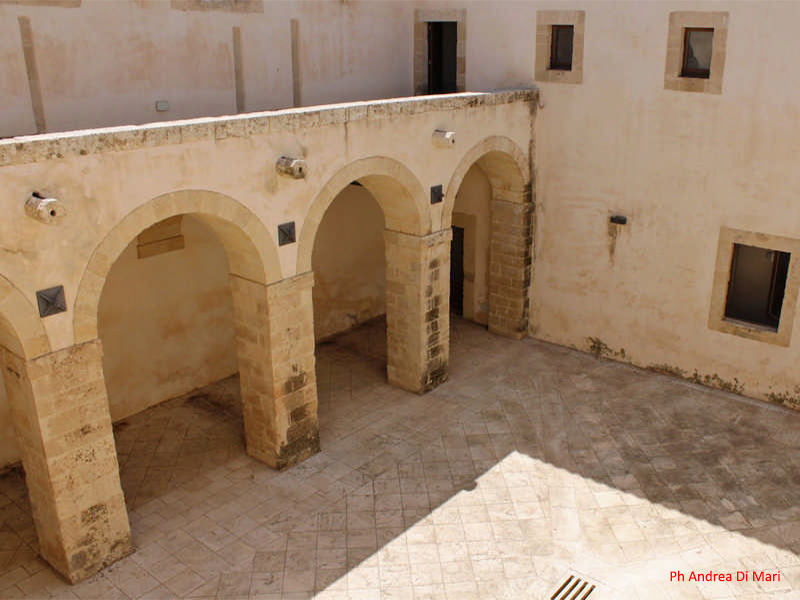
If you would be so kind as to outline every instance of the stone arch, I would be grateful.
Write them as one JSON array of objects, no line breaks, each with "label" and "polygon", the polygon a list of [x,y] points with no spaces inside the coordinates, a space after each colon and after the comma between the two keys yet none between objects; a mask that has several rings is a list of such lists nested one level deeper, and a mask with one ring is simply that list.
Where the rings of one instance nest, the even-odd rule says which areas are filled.
[{"label": "stone arch", "polygon": [[[517,339],[524,337],[528,331],[529,293],[533,255],[533,243],[532,202],[530,166],[525,153],[510,138],[493,136],[483,140],[468,150],[456,169],[447,187],[442,216],[443,227],[448,228],[453,224],[456,197],[468,172],[476,164],[486,176],[490,186],[488,245],[488,288],[486,292],[488,314],[484,314],[491,332]],[[460,232],[466,237],[465,229]]]},{"label": "stone arch", "polygon": [[347,165],[337,172],[325,185],[316,196],[304,220],[299,238],[297,269],[298,273],[303,273],[311,270],[311,259],[316,234],[325,212],[339,193],[351,182],[358,181],[373,195],[384,213],[386,229],[417,236],[426,234],[430,229],[430,215],[422,185],[409,169],[394,159],[381,156],[376,156],[358,160]]},{"label": "stone arch", "polygon": [[468,150],[460,161],[449,182],[443,204],[443,228],[450,227],[456,195],[469,169],[475,164],[479,165],[489,180],[492,189],[493,199],[519,203],[531,202],[530,181],[530,166],[526,155],[516,143],[504,136],[492,136],[486,138]]},{"label": "stone arch", "polygon": [[0,345],[21,357],[28,359],[43,355],[50,351],[50,344],[42,322],[33,303],[15,286],[6,278],[0,275]]},{"label": "stone arch", "polygon": [[280,280],[281,272],[275,244],[261,220],[245,206],[232,198],[217,192],[202,190],[181,190],[159,196],[134,210],[119,222],[98,245],[88,263],[80,282],[74,305],[74,332],[76,344],[94,339],[98,337],[97,322],[98,308],[105,280],[112,266],[122,252],[139,233],[152,225],[172,216],[190,214],[207,224],[216,234],[226,250],[231,274],[265,285]]}]

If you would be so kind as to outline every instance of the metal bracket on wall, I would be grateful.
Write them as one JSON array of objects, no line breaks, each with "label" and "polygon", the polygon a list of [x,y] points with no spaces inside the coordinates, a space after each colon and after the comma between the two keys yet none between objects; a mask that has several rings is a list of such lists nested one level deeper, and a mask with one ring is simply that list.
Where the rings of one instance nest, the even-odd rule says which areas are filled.
[{"label": "metal bracket on wall", "polygon": [[45,317],[67,311],[64,289],[62,285],[37,291],[36,296],[40,317]]},{"label": "metal bracket on wall", "polygon": [[441,203],[443,200],[443,185],[437,185],[430,188],[430,203],[433,204]]},{"label": "metal bracket on wall", "polygon": [[278,238],[279,246],[281,246],[293,243],[296,241],[295,232],[295,222],[289,222],[282,224],[278,225]]}]

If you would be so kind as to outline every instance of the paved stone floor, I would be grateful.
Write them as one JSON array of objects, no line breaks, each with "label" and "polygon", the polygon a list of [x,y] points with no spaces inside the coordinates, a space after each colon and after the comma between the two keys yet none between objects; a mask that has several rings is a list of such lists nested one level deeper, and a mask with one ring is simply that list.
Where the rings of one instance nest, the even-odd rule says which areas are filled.
[{"label": "paved stone floor", "polygon": [[[453,322],[451,381],[422,398],[385,385],[382,329],[376,324],[318,347],[318,370],[322,452],[289,472],[276,473],[246,456],[234,378],[146,411],[114,427],[137,552],[86,582],[69,587],[38,559],[24,484],[18,472],[0,478],[0,596],[7,598],[253,598],[548,599],[569,573],[597,586],[587,600],[800,598],[800,414],[532,340],[514,342],[493,336],[472,323]],[[690,582],[691,573],[731,574],[733,582]],[[753,581],[761,573],[780,574],[780,581]],[[682,574],[684,581],[670,581],[671,572]],[[747,573],[747,581],[736,582],[737,572]]]}]

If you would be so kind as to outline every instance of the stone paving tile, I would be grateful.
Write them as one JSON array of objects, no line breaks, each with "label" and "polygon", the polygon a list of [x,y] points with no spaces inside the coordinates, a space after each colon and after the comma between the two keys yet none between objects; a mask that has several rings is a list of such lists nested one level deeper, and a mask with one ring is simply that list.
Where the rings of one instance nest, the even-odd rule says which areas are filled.
[{"label": "stone paving tile", "polygon": [[[36,538],[22,473],[12,471],[0,477],[0,598],[249,598],[272,599],[400,598],[404,599],[547,598],[569,573],[599,584],[591,599],[800,598],[800,487],[799,414],[536,341],[508,342],[467,321],[453,320],[451,381],[421,398],[385,384],[385,341],[379,321],[317,347],[321,453],[281,474],[247,457],[235,377],[164,403],[114,425],[119,462],[137,552],[84,583],[69,587],[36,556]],[[731,573],[734,581],[689,581],[691,573]],[[779,581],[752,580],[760,572],[782,574]],[[683,574],[684,581],[670,581],[670,572]],[[748,580],[735,582],[737,572],[747,573]]]}]

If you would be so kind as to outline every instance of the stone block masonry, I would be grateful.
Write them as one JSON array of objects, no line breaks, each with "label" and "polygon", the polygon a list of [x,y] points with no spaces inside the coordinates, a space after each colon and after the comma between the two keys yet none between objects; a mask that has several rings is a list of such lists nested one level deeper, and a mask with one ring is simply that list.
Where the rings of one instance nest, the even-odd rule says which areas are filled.
[{"label": "stone block masonry", "polygon": [[265,285],[234,275],[229,276],[235,316],[236,337],[247,451],[250,455],[276,469],[284,469],[305,459],[319,451],[319,441],[314,353],[314,337],[312,296],[313,274],[306,273],[271,285]]},{"label": "stone block masonry", "polygon": [[520,203],[497,199],[492,202],[489,288],[490,299],[489,330],[494,333],[519,340],[527,335],[529,306],[529,292],[531,281],[533,234],[532,218],[534,205],[529,202]]},{"label": "stone block masonry", "polygon": [[450,241],[453,233],[449,229],[422,236],[415,236],[385,229],[386,259],[386,276],[388,379],[391,384],[418,393],[424,393],[447,380],[449,361],[449,285]]},{"label": "stone block masonry", "polygon": [[118,466],[102,368],[102,351],[100,341],[94,340],[26,361],[7,350],[3,349],[4,379],[22,455],[41,555],[60,573],[72,583],[88,577],[132,551],[130,531],[123,493],[120,484]]},{"label": "stone block masonry", "polygon": [[[224,354],[228,356],[232,319],[237,361],[225,367],[239,370],[247,453],[275,469],[287,469],[320,449],[312,297],[312,256],[318,223],[337,194],[354,180],[362,184],[384,211],[388,379],[395,386],[421,394],[447,381],[449,369],[449,323],[450,217],[458,184],[476,161],[487,174],[495,202],[493,291],[498,297],[492,331],[517,333],[526,326],[527,291],[519,284],[530,279],[530,213],[516,205],[530,200],[527,149],[535,90],[508,91],[400,98],[50,134],[0,140],[0,168],[3,172],[4,236],[9,251],[0,280],[0,341],[11,422],[21,442],[14,450],[25,466],[42,556],[72,582],[87,578],[133,549],[119,474],[98,336],[102,295],[112,268],[133,241],[141,260],[134,264],[143,269],[162,261],[153,283],[168,283],[167,267],[194,250],[176,225],[181,220],[209,230],[209,249],[218,240],[219,276],[214,293],[197,300],[203,314],[221,315],[219,300],[225,301]],[[69,212],[53,227],[28,218],[21,206],[36,190],[60,199]],[[67,289],[67,314],[41,320],[34,303],[36,291],[56,284]],[[309,172],[303,181],[274,178],[275,159],[308,148]],[[432,131],[444,127],[459,134],[454,151],[440,151],[429,144]],[[276,244],[277,226],[290,220],[296,223],[298,246]],[[455,189],[442,204],[429,205],[428,186],[452,181]],[[155,307],[148,317],[171,326],[182,320]],[[154,393],[168,386],[152,382]]]}]

